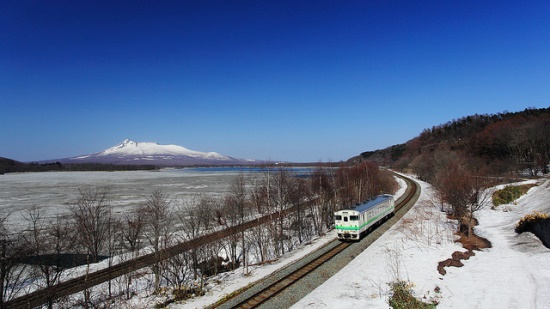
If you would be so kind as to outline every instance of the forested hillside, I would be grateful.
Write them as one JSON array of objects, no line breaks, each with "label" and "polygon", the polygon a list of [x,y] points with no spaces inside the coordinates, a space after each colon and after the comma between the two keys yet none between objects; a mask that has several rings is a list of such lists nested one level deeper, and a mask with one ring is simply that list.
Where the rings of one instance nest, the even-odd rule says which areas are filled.
[{"label": "forested hillside", "polygon": [[520,171],[527,172],[533,175],[539,173],[548,173],[548,166],[550,162],[550,108],[535,109],[531,107],[520,112],[507,112],[490,115],[474,115],[461,118],[425,130],[417,137],[403,144],[396,145],[380,150],[362,153],[360,156],[350,159],[353,162],[365,160],[375,161],[382,165],[390,166],[397,169],[411,169],[426,180],[432,179],[437,163],[446,157],[465,162],[470,168],[494,175],[501,175]]}]

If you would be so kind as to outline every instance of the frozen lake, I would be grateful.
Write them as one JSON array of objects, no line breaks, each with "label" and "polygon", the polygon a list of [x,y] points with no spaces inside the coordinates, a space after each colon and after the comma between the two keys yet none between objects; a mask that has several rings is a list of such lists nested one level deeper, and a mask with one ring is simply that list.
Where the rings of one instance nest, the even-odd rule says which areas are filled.
[{"label": "frozen lake", "polygon": [[[259,169],[237,168],[184,168],[182,169],[163,169],[155,171],[89,172],[54,172],[7,174],[0,176],[0,210],[2,214],[11,213],[8,224],[12,225],[20,223],[26,210],[35,205],[40,208],[45,208],[47,216],[66,213],[68,209],[67,204],[76,200],[79,196],[79,188],[109,186],[111,187],[110,198],[115,214],[125,212],[133,209],[150,196],[154,189],[162,189],[163,193],[169,196],[175,205],[180,204],[182,199],[190,198],[197,195],[210,196],[214,197],[223,195],[229,191],[231,183],[240,172],[250,177],[258,174]],[[305,168],[293,170],[304,171],[310,170]]]}]

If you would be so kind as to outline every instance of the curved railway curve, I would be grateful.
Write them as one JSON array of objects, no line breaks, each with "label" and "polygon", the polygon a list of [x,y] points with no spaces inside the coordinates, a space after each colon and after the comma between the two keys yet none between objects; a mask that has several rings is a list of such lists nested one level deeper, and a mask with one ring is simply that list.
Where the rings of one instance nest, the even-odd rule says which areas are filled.
[{"label": "curved railway curve", "polygon": [[[222,303],[214,304],[211,308],[274,308],[287,308],[317,287],[299,283],[308,275],[312,273],[338,255],[343,255],[342,259],[347,260],[346,264],[371,244],[400,219],[416,202],[420,194],[420,187],[415,181],[395,173],[397,177],[404,179],[407,184],[407,188],[404,194],[396,202],[396,215],[382,224],[376,229],[357,243],[351,243],[334,240],[306,257],[264,279],[258,281],[250,287]],[[322,282],[336,273],[325,270],[316,275],[323,277],[317,282]],[[285,300],[274,300],[281,293],[288,293],[292,297],[281,297]]]},{"label": "curved railway curve", "polygon": [[[257,226],[286,215],[295,210],[292,207],[284,210],[274,213],[228,228],[205,235],[199,237],[192,240],[181,243],[161,251],[158,257],[153,253],[147,254],[134,259],[110,266],[111,267],[92,272],[86,275],[68,280],[47,288],[41,289],[9,301],[5,304],[7,308],[21,309],[37,307],[47,303],[48,301],[71,295],[121,276],[146,267],[180,254],[191,249],[204,245],[216,240],[227,237],[240,232],[244,229],[248,229]],[[415,182],[397,174],[398,177],[405,179],[407,183],[407,189],[403,197],[396,201],[396,214],[398,214],[404,206],[410,204],[414,196],[415,192],[419,194],[419,187]]]}]

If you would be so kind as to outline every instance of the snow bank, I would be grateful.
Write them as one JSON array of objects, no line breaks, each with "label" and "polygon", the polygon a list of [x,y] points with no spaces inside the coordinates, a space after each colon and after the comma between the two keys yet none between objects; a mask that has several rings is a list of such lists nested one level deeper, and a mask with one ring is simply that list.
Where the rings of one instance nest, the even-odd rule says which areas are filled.
[{"label": "snow bank", "polygon": [[345,268],[291,308],[349,308],[355,306],[374,308],[388,308],[389,288],[387,284],[399,277],[413,283],[417,298],[436,300],[440,303],[438,308],[550,308],[550,295],[546,292],[550,283],[550,253],[533,234],[517,235],[514,231],[514,225],[522,216],[535,210],[550,212],[550,181],[546,180],[538,186],[533,188],[515,204],[503,205],[492,211],[489,205],[475,213],[479,221],[476,233],[491,240],[493,247],[479,251],[459,268],[448,267],[446,275],[442,276],[436,270],[438,262],[449,258],[454,251],[465,251],[460,245],[453,242],[452,232],[455,223],[446,219],[434,202],[432,188],[427,184],[421,182],[422,194],[415,207],[395,226]]}]

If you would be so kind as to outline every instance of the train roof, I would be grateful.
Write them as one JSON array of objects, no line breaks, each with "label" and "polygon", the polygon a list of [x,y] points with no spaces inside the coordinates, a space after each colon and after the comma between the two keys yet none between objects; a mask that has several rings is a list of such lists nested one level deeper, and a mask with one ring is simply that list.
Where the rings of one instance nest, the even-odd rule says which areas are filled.
[{"label": "train roof", "polygon": [[347,210],[354,210],[360,212],[360,213],[365,211],[375,206],[376,205],[381,203],[391,198],[393,198],[393,196],[388,194],[387,194],[377,196],[376,197],[358,205],[353,208]]}]

